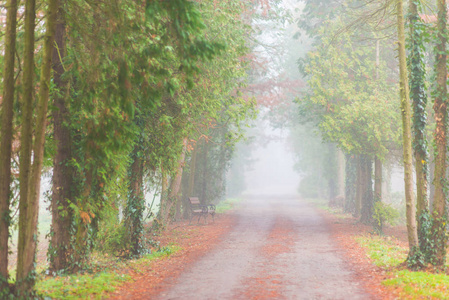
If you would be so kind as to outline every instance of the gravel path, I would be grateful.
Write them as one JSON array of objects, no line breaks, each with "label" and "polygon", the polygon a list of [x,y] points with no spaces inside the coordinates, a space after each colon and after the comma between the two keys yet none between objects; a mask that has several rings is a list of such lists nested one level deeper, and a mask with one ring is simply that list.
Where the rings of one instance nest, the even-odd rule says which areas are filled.
[{"label": "gravel path", "polygon": [[248,196],[238,211],[238,223],[233,230],[214,251],[210,252],[177,278],[166,291],[159,295],[159,299],[358,299],[373,299],[357,280],[353,271],[345,264],[340,251],[331,240],[327,226],[317,212],[308,204],[292,196]]}]

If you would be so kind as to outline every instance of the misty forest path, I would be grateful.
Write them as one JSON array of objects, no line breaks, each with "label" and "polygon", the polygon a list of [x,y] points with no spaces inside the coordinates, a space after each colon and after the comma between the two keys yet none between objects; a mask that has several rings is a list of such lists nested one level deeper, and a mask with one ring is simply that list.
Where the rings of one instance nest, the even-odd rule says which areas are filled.
[{"label": "misty forest path", "polygon": [[331,240],[329,230],[325,222],[312,206],[294,196],[251,196],[246,199],[236,213],[238,217],[236,226],[214,249],[199,260],[166,287],[156,299],[371,299],[372,297],[357,279],[355,273],[344,263],[342,251]]}]

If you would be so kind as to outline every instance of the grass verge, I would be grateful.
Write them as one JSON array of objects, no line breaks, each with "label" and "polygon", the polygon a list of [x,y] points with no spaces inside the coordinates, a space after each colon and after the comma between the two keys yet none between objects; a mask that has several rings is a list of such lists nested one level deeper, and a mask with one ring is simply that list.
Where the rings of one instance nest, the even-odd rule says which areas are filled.
[{"label": "grass verge", "polygon": [[[395,239],[387,236],[369,235],[363,235],[355,238],[358,244],[365,249],[369,257],[374,264],[387,272],[387,277],[382,284],[396,291],[398,299],[449,299],[449,275],[442,273],[437,273],[422,271],[411,271],[400,266],[406,259],[409,250],[400,246]],[[310,200],[307,201],[314,203],[320,209],[324,210],[333,214],[340,218],[345,215],[340,210],[329,207],[325,201],[316,199]]]},{"label": "grass verge", "polygon": [[223,213],[232,209],[238,205],[242,200],[241,198],[229,198],[217,204],[216,208],[216,212],[219,213]]},{"label": "grass verge", "polygon": [[172,245],[146,255],[139,259],[126,261],[122,261],[107,259],[100,262],[93,269],[93,274],[82,274],[66,276],[58,276],[54,277],[48,276],[38,280],[36,287],[37,292],[45,299],[102,299],[108,296],[108,293],[112,292],[126,282],[132,279],[129,275],[121,273],[119,269],[130,269],[135,272],[144,272],[145,267],[151,262],[170,256],[180,250],[181,248],[175,245]]},{"label": "grass verge", "polygon": [[385,286],[393,288],[398,294],[399,299],[449,299],[449,276],[442,273],[441,274],[422,271],[411,271],[398,266],[404,262],[407,256],[407,249],[396,245],[395,241],[386,237],[373,236],[361,236],[356,238],[357,242],[366,249],[369,256],[374,264],[389,271],[388,278],[382,282]]}]

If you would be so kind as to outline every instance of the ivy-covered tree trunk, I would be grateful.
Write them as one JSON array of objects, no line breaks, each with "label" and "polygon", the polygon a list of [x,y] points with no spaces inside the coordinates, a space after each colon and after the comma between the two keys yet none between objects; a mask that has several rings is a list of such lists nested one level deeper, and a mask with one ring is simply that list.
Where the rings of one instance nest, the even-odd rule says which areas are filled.
[{"label": "ivy-covered tree trunk", "polygon": [[425,78],[426,74],[425,70],[424,57],[422,49],[424,43],[422,33],[424,28],[419,13],[420,0],[409,1],[409,24],[410,32],[409,45],[410,97],[412,101],[413,111],[413,126],[414,142],[413,142],[415,162],[417,206],[417,225],[419,245],[421,251],[424,255],[424,257],[428,257],[430,249],[429,246],[430,222],[428,194],[427,190],[428,180],[427,176],[428,170],[428,161],[427,142],[425,133],[426,129],[427,119],[426,109],[427,103],[427,97],[425,87]]},{"label": "ivy-covered tree trunk", "polygon": [[375,169],[374,174],[374,183],[373,206],[374,209],[373,214],[373,226],[375,230],[379,233],[383,233],[383,220],[377,216],[374,215],[376,210],[376,203],[378,202],[382,202],[383,200],[383,193],[382,189],[383,179],[383,165],[381,160],[376,156],[375,155],[374,161],[374,165]]},{"label": "ivy-covered tree trunk", "polygon": [[208,158],[209,146],[206,140],[203,142],[201,162],[202,162],[202,178],[200,192],[200,200],[203,204],[207,203],[204,201],[208,201],[207,197],[208,185]]},{"label": "ivy-covered tree trunk", "polygon": [[409,257],[413,256],[418,246],[417,228],[416,221],[416,204],[414,199],[413,182],[413,168],[411,126],[411,113],[407,72],[406,56],[405,49],[405,34],[403,10],[403,0],[397,0],[397,19],[398,41],[399,71],[400,69],[400,93],[403,139],[404,180],[405,186],[406,207],[407,227],[409,247]]},{"label": "ivy-covered tree trunk", "polygon": [[9,0],[6,7],[7,11],[6,30],[4,40],[4,58],[3,81],[3,96],[0,114],[1,118],[0,147],[0,294],[5,295],[10,293],[7,289],[9,273],[8,272],[8,252],[9,228],[11,219],[10,212],[10,202],[11,164],[13,132],[13,114],[14,92],[14,71],[16,35],[17,0]]},{"label": "ivy-covered tree trunk", "polygon": [[129,241],[129,256],[134,257],[140,255],[142,251],[143,225],[143,215],[145,207],[145,202],[143,188],[143,165],[142,152],[139,144],[136,144],[132,153],[132,162],[129,169],[128,175],[129,181],[127,205],[125,212],[125,228],[127,232],[126,236]]},{"label": "ivy-covered tree trunk", "polygon": [[181,185],[182,179],[183,170],[185,161],[185,157],[187,149],[187,142],[188,142],[187,138],[184,138],[183,143],[183,147],[182,151],[178,160],[176,172],[174,177],[172,178],[165,202],[166,203],[161,203],[161,207],[160,220],[164,227],[169,223],[169,217],[172,210],[176,204],[179,200],[179,193]]},{"label": "ivy-covered tree trunk", "polygon": [[189,164],[188,183],[187,188],[183,196],[182,200],[184,209],[183,214],[184,219],[189,219],[190,217],[189,202],[188,204],[187,198],[193,196],[195,184],[196,164],[196,160],[198,149],[198,145],[195,145],[191,153],[191,156]]},{"label": "ivy-covered tree trunk", "polygon": [[346,155],[345,178],[345,200],[344,211],[348,213],[355,213],[355,207],[356,181],[357,171],[356,160],[352,155],[348,154]]},{"label": "ivy-covered tree trunk", "polygon": [[51,210],[52,215],[51,238],[49,250],[50,271],[59,271],[66,270],[69,266],[69,257],[71,250],[70,242],[73,213],[69,205],[69,201],[74,199],[72,191],[74,171],[70,164],[72,156],[71,150],[72,146],[71,133],[68,126],[69,120],[69,115],[67,106],[68,88],[68,82],[62,76],[64,72],[63,61],[66,55],[65,36],[65,24],[62,7],[58,11],[57,21],[55,35],[55,42],[53,50],[53,80],[55,87],[55,91],[52,95],[54,100],[53,121],[54,139],[56,143],[56,152],[53,167]]},{"label": "ivy-covered tree trunk", "polygon": [[435,195],[432,213],[433,219],[432,232],[433,248],[434,254],[431,262],[438,267],[443,267],[445,263],[447,238],[447,233],[446,226],[447,222],[446,201],[446,195],[445,190],[447,187],[445,183],[446,177],[447,121],[447,75],[448,77],[446,48],[447,38],[447,9],[445,0],[437,0],[438,11],[437,32],[438,37],[436,48],[436,87],[434,103],[434,111],[436,124],[434,136],[436,146],[434,182],[435,188]]},{"label": "ivy-covered tree trunk", "polygon": [[34,284],[34,275],[30,272],[34,269],[29,265],[33,263],[35,254],[33,249],[29,247],[29,243],[30,237],[33,237],[34,231],[28,232],[28,225],[33,221],[28,208],[32,206],[28,197],[28,192],[30,181],[32,138],[32,122],[33,104],[34,50],[35,7],[35,0],[27,0],[25,4],[25,29],[24,44],[23,67],[23,90],[21,107],[22,111],[22,127],[21,131],[19,163],[20,163],[19,176],[20,191],[19,210],[18,256],[17,261],[16,283],[19,297],[27,297]]},{"label": "ivy-covered tree trunk", "polygon": [[[54,40],[55,24],[59,1],[57,0],[50,0],[48,4],[46,22],[46,30],[44,39],[43,56],[40,78],[39,98],[37,105],[37,110],[35,134],[35,138],[33,150],[33,163],[29,174],[27,194],[26,198],[20,199],[19,233],[17,275],[17,289],[19,297],[28,297],[33,293],[35,281],[35,257],[37,242],[37,226],[39,205],[40,185],[41,173],[42,169],[47,119],[47,112],[49,96],[51,73],[52,52]],[[29,10],[26,14],[33,22],[28,28],[26,35],[29,40],[34,39],[34,22],[35,4],[30,2]],[[32,87],[32,83],[27,87]],[[34,69],[30,68],[29,71]]]},{"label": "ivy-covered tree trunk", "polygon": [[372,160],[366,155],[362,155],[361,160],[361,170],[362,174],[361,176],[363,181],[362,190],[362,208],[360,221],[365,224],[369,224],[369,225],[373,224],[373,200],[372,177]]}]

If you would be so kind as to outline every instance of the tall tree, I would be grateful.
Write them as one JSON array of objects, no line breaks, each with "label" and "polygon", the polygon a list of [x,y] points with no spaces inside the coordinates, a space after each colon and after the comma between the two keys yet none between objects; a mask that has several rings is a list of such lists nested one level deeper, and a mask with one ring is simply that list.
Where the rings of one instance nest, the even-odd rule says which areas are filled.
[{"label": "tall tree", "polygon": [[27,232],[29,223],[33,222],[32,217],[34,208],[30,202],[28,196],[28,192],[30,184],[32,136],[33,88],[34,60],[34,40],[35,18],[35,0],[27,0],[25,4],[25,27],[23,65],[23,90],[21,108],[22,106],[22,124],[20,144],[21,144],[19,161],[20,165],[19,174],[20,193],[19,208],[18,254],[17,263],[16,283],[18,287],[19,296],[24,297],[28,295],[34,284],[34,277],[32,264],[34,261],[35,252],[29,242],[34,236],[34,230]]},{"label": "tall tree", "polygon": [[445,263],[447,238],[447,233],[446,226],[447,222],[446,199],[446,168],[447,164],[446,160],[447,146],[447,78],[448,74],[447,65],[447,50],[446,46],[447,40],[447,13],[446,0],[437,0],[438,13],[437,22],[437,43],[435,48],[436,62],[436,83],[434,95],[434,113],[436,124],[434,135],[436,152],[435,157],[434,183],[435,191],[432,214],[433,220],[432,228],[433,256],[430,262],[439,267],[443,267]]},{"label": "tall tree", "polygon": [[53,101],[55,109],[52,111],[53,115],[53,121],[54,139],[56,143],[56,152],[54,158],[53,169],[51,206],[52,218],[49,253],[50,270],[54,271],[67,270],[69,263],[72,215],[73,213],[70,207],[70,200],[73,200],[73,169],[70,163],[72,146],[71,134],[69,124],[70,121],[68,108],[69,96],[69,83],[67,79],[63,77],[64,71],[64,60],[66,57],[66,24],[65,26],[63,3],[61,3],[58,12],[56,24],[52,63],[54,88],[52,94]]},{"label": "tall tree", "polygon": [[413,180],[413,166],[412,147],[411,124],[411,112],[408,83],[405,46],[405,31],[403,9],[403,0],[396,0],[397,18],[398,46],[400,79],[399,85],[400,91],[400,103],[402,119],[403,149],[404,175],[406,206],[407,227],[409,247],[409,257],[413,256],[418,247],[418,243],[416,219],[416,205],[414,197]]},{"label": "tall tree", "polygon": [[[21,197],[20,202],[18,255],[17,274],[17,289],[19,297],[28,297],[34,292],[35,276],[35,256],[37,244],[37,228],[40,188],[41,170],[42,172],[46,127],[47,112],[50,86],[51,72],[52,52],[54,40],[55,25],[59,2],[58,0],[49,0],[46,17],[46,27],[43,50],[43,58],[40,77],[40,86],[38,98],[37,109],[35,132],[35,138],[33,148],[33,158],[28,180],[26,198]],[[34,39],[34,16],[35,12],[34,3],[30,3],[28,15],[33,24],[29,24],[29,29],[26,35],[33,35],[29,39]],[[32,57],[34,53],[27,53]],[[29,71],[33,71],[31,64]],[[23,187],[23,182],[21,182],[21,190]],[[31,144],[30,140],[26,141]]]},{"label": "tall tree", "polygon": [[427,176],[428,170],[428,155],[426,135],[425,134],[426,130],[427,116],[426,112],[427,100],[425,85],[425,69],[423,47],[424,42],[423,35],[424,25],[419,15],[420,7],[420,0],[411,0],[409,3],[409,29],[410,29],[408,46],[409,50],[409,61],[408,59],[409,73],[410,97],[412,101],[413,111],[413,144],[415,164],[416,182],[417,226],[420,251],[427,257],[430,250],[429,247],[430,220],[428,195],[427,190],[428,180]]},{"label": "tall tree", "polygon": [[12,152],[13,129],[12,125],[13,119],[14,87],[15,84],[14,79],[15,69],[14,71],[16,35],[17,0],[9,0],[7,3],[7,14],[4,53],[3,86],[3,95],[0,115],[1,119],[0,146],[0,294],[3,294],[2,290],[6,289],[8,281],[8,252],[9,228],[11,220],[10,209],[11,158]]}]

